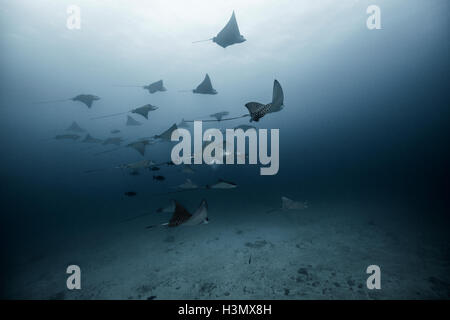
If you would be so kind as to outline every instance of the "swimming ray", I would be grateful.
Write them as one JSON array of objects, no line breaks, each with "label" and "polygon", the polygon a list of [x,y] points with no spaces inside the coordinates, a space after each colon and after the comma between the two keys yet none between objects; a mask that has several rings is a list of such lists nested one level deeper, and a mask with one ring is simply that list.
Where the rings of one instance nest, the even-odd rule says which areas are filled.
[{"label": "swimming ray", "polygon": [[127,117],[126,126],[140,126],[141,124],[141,123],[130,116],[128,115]]},{"label": "swimming ray", "polygon": [[155,165],[155,164],[152,160],[146,159],[147,160],[143,160],[129,163],[119,165],[114,168],[125,169],[143,169],[151,167]]},{"label": "swimming ray", "polygon": [[157,110],[159,108],[150,104],[147,104],[140,107],[135,108],[131,110],[112,114],[101,116],[91,118],[91,120],[101,119],[106,118],[112,117],[129,113],[139,114],[140,115],[147,119],[148,119],[148,113],[151,111]]},{"label": "swimming ray", "polygon": [[258,122],[260,118],[264,117],[266,114],[281,111],[284,105],[284,96],[283,91],[280,84],[277,80],[274,80],[272,102],[267,104],[263,104],[258,102],[250,102],[245,104],[245,106],[249,112],[249,116],[251,117],[250,122],[254,121]]},{"label": "swimming ray", "polygon": [[187,190],[198,189],[199,187],[199,186],[192,182],[191,179],[187,178],[185,182],[176,187],[177,188],[181,190]]},{"label": "swimming ray", "polygon": [[222,180],[224,179],[219,179],[216,183],[209,185],[205,185],[206,189],[233,189],[238,187],[239,186],[235,183],[230,181]]},{"label": "swimming ray", "polygon": [[145,105],[135,109],[131,110],[131,113],[138,114],[142,116],[147,119],[148,119],[148,115],[150,111],[153,111],[158,109],[159,108],[150,104],[147,104]]},{"label": "swimming ray", "polygon": [[151,94],[158,92],[158,91],[161,92],[167,91],[163,84],[163,80],[160,80],[143,87],[143,89],[146,89]]},{"label": "swimming ray", "polygon": [[176,227],[183,225],[188,226],[192,226],[209,223],[208,214],[208,205],[205,199],[203,199],[194,214],[190,214],[179,202],[175,201],[175,210],[169,222],[157,225],[151,225],[146,227],[147,229],[152,228],[159,226]]},{"label": "swimming ray", "polygon": [[65,130],[68,131],[80,133],[87,131],[85,130],[79,126],[77,122],[73,121],[72,124]]},{"label": "swimming ray", "polygon": [[73,101],[78,101],[84,104],[89,108],[91,108],[94,101],[100,100],[101,99],[97,96],[89,94],[81,94],[71,99]]},{"label": "swimming ray", "polygon": [[34,104],[40,104],[53,103],[69,101],[76,101],[81,102],[87,106],[89,108],[91,108],[94,101],[100,100],[100,97],[90,94],[81,94],[72,98],[66,99],[55,100],[43,101],[34,102]]},{"label": "swimming ray", "polygon": [[235,14],[234,10],[232,15],[228,22],[222,30],[214,37],[209,39],[192,42],[194,43],[210,41],[211,40],[216,43],[223,48],[225,48],[231,45],[244,42],[246,40],[240,33]]},{"label": "swimming ray", "polygon": [[221,121],[223,117],[229,115],[229,112],[227,111],[223,111],[221,112],[215,113],[210,115],[210,117],[214,118],[218,121]]},{"label": "swimming ray", "polygon": [[136,87],[141,88],[148,91],[151,94],[158,92],[164,92],[168,90],[164,87],[163,80],[159,80],[148,85],[138,86],[140,85],[116,85],[113,87]]},{"label": "swimming ray", "polygon": [[170,194],[185,192],[189,191],[202,190],[206,190],[219,189],[223,190],[234,189],[238,187],[238,186],[235,182],[227,181],[222,179],[218,179],[215,183],[201,186],[199,186],[193,183],[190,179],[186,179],[186,181],[182,184],[174,188],[178,188],[178,190],[166,192],[164,193],[152,194],[155,196],[160,196]]},{"label": "swimming ray", "polygon": [[[133,142],[125,146],[120,146],[116,148],[96,153],[93,155],[99,155],[113,152],[125,148],[130,147],[134,149],[140,153],[142,155],[146,154],[145,153],[145,148],[147,145],[151,145],[155,143],[155,141],[151,139],[149,139],[143,138],[143,139]],[[121,140],[120,142],[124,141],[125,140]],[[110,138],[113,139],[115,138]],[[117,138],[120,139],[122,138]]]},{"label": "swimming ray", "polygon": [[212,86],[212,84],[210,78],[208,74],[206,74],[204,80],[198,85],[196,89],[192,90],[193,93],[202,94],[208,94],[213,95],[217,94],[217,92]]},{"label": "swimming ray", "polygon": [[178,129],[179,128],[181,128],[188,129],[190,127],[188,123],[186,122],[184,118],[177,124]]},{"label": "swimming ray", "polygon": [[126,146],[134,149],[137,151],[143,156],[145,155],[145,149],[147,145],[150,145],[150,140],[140,140],[142,141],[137,141],[129,144]]},{"label": "swimming ray", "polygon": [[189,122],[188,123],[196,121],[209,122],[219,122],[233,120],[239,119],[251,116],[248,114],[244,114],[244,115],[228,118],[223,118],[219,120],[217,119],[205,119],[189,120],[185,120],[185,122]]},{"label": "swimming ray", "polygon": [[277,211],[301,210],[307,209],[309,205],[307,201],[295,201],[288,198],[282,195],[281,200],[281,207],[271,209],[266,212],[269,213]]},{"label": "swimming ray", "polygon": [[156,135],[152,137],[155,139],[159,139],[163,141],[171,141],[171,137],[173,132],[178,129],[177,125],[174,123],[171,127],[159,135]]}]

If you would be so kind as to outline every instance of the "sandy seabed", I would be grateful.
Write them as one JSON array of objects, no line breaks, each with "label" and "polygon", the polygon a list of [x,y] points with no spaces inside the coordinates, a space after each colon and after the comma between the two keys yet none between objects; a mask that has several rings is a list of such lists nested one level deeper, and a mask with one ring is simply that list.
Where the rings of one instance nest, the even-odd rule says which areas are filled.
[{"label": "sandy seabed", "polygon": [[[50,249],[37,256],[24,256],[6,287],[6,297],[14,299],[446,299],[450,298],[450,244],[443,239],[431,237],[418,226],[405,225],[399,220],[382,218],[377,209],[370,212],[353,208],[312,207],[303,211],[265,213],[269,209],[242,203],[226,210],[211,203],[209,207],[210,224],[191,227],[144,229],[147,225],[166,220],[171,216],[166,213],[155,213],[130,221],[110,224],[101,230],[92,230],[83,234],[69,235],[58,244],[58,249]],[[72,263],[81,267],[81,290],[66,289],[66,267]],[[366,268],[370,265],[378,265],[381,269],[381,290],[368,290]],[[227,213],[233,209],[233,216]],[[239,215],[238,206],[242,211]]]}]

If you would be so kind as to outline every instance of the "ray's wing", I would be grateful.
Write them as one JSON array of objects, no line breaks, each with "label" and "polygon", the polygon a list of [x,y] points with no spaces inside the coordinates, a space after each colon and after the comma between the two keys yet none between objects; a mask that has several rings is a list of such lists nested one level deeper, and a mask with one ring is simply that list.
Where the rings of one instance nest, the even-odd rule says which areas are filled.
[{"label": "ray's wing", "polygon": [[272,103],[271,107],[268,112],[268,113],[280,111],[282,109],[284,102],[284,96],[283,91],[280,84],[277,80],[274,80],[273,91]]},{"label": "ray's wing", "polygon": [[81,101],[84,103],[89,107],[87,108],[91,108],[93,103],[93,100],[90,99],[90,100]]},{"label": "ray's wing", "polygon": [[265,105],[257,102],[248,102],[250,103],[246,103],[245,106],[248,110],[250,114],[255,114],[253,113],[260,111],[264,106]]},{"label": "ray's wing", "polygon": [[146,144],[142,142],[136,142],[138,143],[133,143],[128,145],[128,147],[130,147],[134,149],[140,153],[143,157],[145,154],[145,148]]},{"label": "ray's wing", "polygon": [[129,126],[136,126],[141,125],[141,123],[137,121],[128,115],[127,116],[127,120],[126,125]]},{"label": "ray's wing", "polygon": [[148,89],[150,93],[154,93],[158,91],[166,91],[166,90],[163,85],[163,80],[160,80],[153,83],[148,86]]},{"label": "ray's wing", "polygon": [[85,95],[79,95],[72,99],[73,101],[77,101],[81,102],[87,106],[89,108],[91,108],[94,100],[89,97]]},{"label": "ray's wing", "polygon": [[71,126],[66,129],[67,131],[80,132],[85,132],[85,130],[80,127],[77,122],[73,121],[71,125]]},{"label": "ray's wing", "polygon": [[175,124],[174,123],[171,127],[160,135],[157,136],[157,138],[161,138],[159,139],[170,141],[173,132],[178,129],[177,125]]},{"label": "ray's wing", "polygon": [[208,222],[208,205],[205,199],[203,199],[198,208],[194,213],[189,219],[189,220],[185,222],[185,225],[191,225],[189,226],[197,225]]},{"label": "ray's wing", "polygon": [[208,74],[207,73],[203,81],[197,86],[196,90],[200,92],[208,92],[213,91],[212,83],[211,82],[210,78]]},{"label": "ray's wing", "polygon": [[216,38],[218,43],[223,42],[222,40],[227,40],[236,38],[240,36],[240,33],[238,25],[236,20],[234,10],[230,19],[224,28],[217,34]]},{"label": "ray's wing", "polygon": [[168,226],[171,227],[175,227],[180,225],[190,219],[191,215],[184,207],[177,202],[175,202],[175,211],[172,217],[169,222]]},{"label": "ray's wing", "polygon": [[132,110],[132,113],[138,114],[146,118],[147,120],[148,118],[148,114],[150,110],[149,109],[147,106],[142,106],[144,107],[135,108],[137,109]]},{"label": "ray's wing", "polygon": [[282,209],[283,209],[287,210],[291,208],[294,202],[294,201],[286,197],[282,196],[281,198],[282,202]]}]

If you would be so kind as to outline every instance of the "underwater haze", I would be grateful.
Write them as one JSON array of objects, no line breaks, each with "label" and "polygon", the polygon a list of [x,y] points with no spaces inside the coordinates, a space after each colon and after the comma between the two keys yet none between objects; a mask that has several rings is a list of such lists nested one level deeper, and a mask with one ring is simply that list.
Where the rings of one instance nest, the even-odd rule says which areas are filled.
[{"label": "underwater haze", "polygon": [[[298,0],[196,0],[108,1],[0,0],[0,175],[1,179],[0,242],[0,297],[4,299],[446,299],[450,297],[449,173],[450,78],[450,3],[445,0],[308,1]],[[228,129],[247,124],[260,129],[279,129],[279,171],[273,175],[260,175],[261,164],[170,165],[174,144],[155,137],[183,120],[212,120],[211,114],[227,111],[224,121],[203,122],[203,128]],[[249,122],[247,102],[271,103],[274,79],[280,83],[284,96],[284,108],[266,114],[258,121]],[[195,42],[214,38],[227,24],[234,11],[243,41],[223,48],[213,41]],[[193,215],[203,199],[207,200],[207,222],[189,226],[181,217],[185,210]],[[366,269],[373,264],[381,269],[381,289],[368,289]],[[81,268],[81,289],[70,290],[66,284],[70,264]],[[368,29],[369,5],[380,7],[381,29]],[[208,74],[217,94],[192,93]],[[81,101],[68,100],[82,94],[98,96],[90,108]],[[143,87],[162,79],[166,90],[151,93]],[[145,117],[130,111],[148,104],[158,107]],[[70,28],[73,6],[79,9],[79,28]],[[147,140],[144,155],[128,144]],[[154,161],[135,169],[123,165],[144,160]],[[187,191],[179,188],[188,180],[199,187]],[[103,144],[110,137],[122,138],[121,145]],[[163,225],[176,216],[181,226]],[[83,132],[66,130],[75,121]],[[128,115],[141,125],[126,126]],[[181,207],[158,211],[171,205],[173,198]]]}]

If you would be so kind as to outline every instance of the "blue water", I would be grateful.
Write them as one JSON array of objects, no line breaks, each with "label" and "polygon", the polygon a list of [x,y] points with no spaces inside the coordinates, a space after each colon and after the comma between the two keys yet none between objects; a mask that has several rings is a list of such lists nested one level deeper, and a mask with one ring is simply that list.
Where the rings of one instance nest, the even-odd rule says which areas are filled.
[{"label": "blue water", "polygon": [[[416,288],[399,283],[399,291],[391,291],[380,298],[449,298],[448,270],[450,253],[448,245],[449,143],[449,2],[444,0],[422,1],[375,1],[381,8],[382,30],[368,30],[366,25],[368,1],[325,1],[312,4],[306,1],[278,1],[259,3],[240,1],[153,2],[146,4],[125,1],[97,4],[86,1],[4,1],[0,7],[0,75],[1,262],[2,296],[8,298],[48,298],[64,289],[64,282],[52,292],[35,294],[22,284],[35,267],[44,269],[58,258],[67,241],[102,232],[138,214],[163,206],[169,197],[175,197],[192,211],[203,197],[210,201],[210,220],[220,225],[223,213],[231,220],[223,228],[239,228],[239,218],[253,220],[254,232],[264,238],[264,231],[258,229],[260,211],[280,206],[280,196],[309,201],[313,215],[342,208],[351,221],[378,207],[383,224],[407,233],[404,243],[421,242],[423,234],[438,239],[432,260],[424,261],[417,252],[410,254],[431,268],[431,273],[417,284],[426,293],[416,296]],[[95,138],[106,139],[112,129],[122,130],[117,134],[128,142],[160,133],[183,119],[206,119],[209,114],[225,110],[235,117],[247,113],[244,104],[250,101],[270,102],[274,78],[282,84],[286,107],[280,112],[269,114],[253,125],[259,128],[280,129],[280,170],[275,176],[259,176],[259,165],[193,166],[196,174],[187,176],[176,167],[161,167],[160,171],[141,170],[138,177],[112,167],[119,164],[148,159],[158,162],[169,161],[172,144],[166,143],[147,147],[145,157],[126,147],[99,155],[116,147],[55,140],[74,120]],[[215,36],[234,10],[246,42],[223,49],[211,42],[194,44],[190,42]],[[237,190],[209,193],[204,190],[159,197],[185,181],[186,177],[202,186],[222,178],[239,184]],[[126,111],[148,103],[158,106],[146,119],[132,114],[143,126],[125,127],[126,115],[96,120],[90,118]],[[82,92],[101,96],[90,109],[77,101],[34,105],[35,101],[72,98]],[[81,30],[66,29],[67,5],[78,4],[81,9]],[[196,88],[207,72],[218,95],[199,95],[178,91]],[[139,88],[114,87],[120,85],[145,85],[163,78],[167,91],[151,94]],[[150,215],[147,220],[123,227],[124,233],[146,232],[144,226],[168,220]],[[237,120],[204,124],[204,127],[231,128],[248,122],[248,117]],[[162,292],[162,298],[212,298],[220,296],[182,295]],[[245,298],[259,297],[231,291],[226,297]],[[78,298],[123,298],[112,293]],[[323,298],[353,298],[325,293]],[[136,198],[123,196],[126,191],[138,192]],[[153,179],[151,175],[164,175],[163,183]],[[319,218],[310,223],[320,230]],[[95,169],[103,169],[90,175],[82,172]],[[351,243],[350,247],[357,252],[359,243]],[[286,298],[281,293],[268,298]],[[78,258],[83,250],[73,249]],[[73,298],[67,293],[56,298]],[[116,243],[113,236],[104,242]],[[358,232],[363,232],[367,225],[361,225]]]}]

